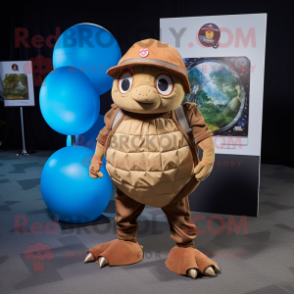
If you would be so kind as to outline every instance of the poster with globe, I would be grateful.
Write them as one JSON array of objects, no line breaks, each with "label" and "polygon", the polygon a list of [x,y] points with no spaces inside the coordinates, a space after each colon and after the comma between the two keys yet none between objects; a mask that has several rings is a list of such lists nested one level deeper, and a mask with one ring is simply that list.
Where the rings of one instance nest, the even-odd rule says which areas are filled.
[{"label": "poster with globe", "polygon": [[[201,112],[209,129],[213,132],[214,135],[241,137],[240,144],[244,145],[248,144],[249,99],[250,85],[250,60],[246,57],[222,57],[200,58],[184,58],[190,83],[191,93],[186,95],[182,103],[188,102],[192,102],[196,103],[198,108]],[[235,146],[231,143],[229,146],[225,146],[225,143],[221,142],[222,146],[230,148]]]},{"label": "poster with globe", "polygon": [[[213,139],[216,155],[213,172],[189,197],[191,209],[196,211],[257,216],[258,212],[262,126],[264,74],[267,14],[248,14],[246,15],[232,15],[174,18],[165,18],[160,20],[160,39],[176,48],[180,53],[186,66],[191,92],[184,97],[182,104],[186,102],[194,102],[202,114],[208,127],[213,132]],[[201,149],[199,155],[201,159]]]}]

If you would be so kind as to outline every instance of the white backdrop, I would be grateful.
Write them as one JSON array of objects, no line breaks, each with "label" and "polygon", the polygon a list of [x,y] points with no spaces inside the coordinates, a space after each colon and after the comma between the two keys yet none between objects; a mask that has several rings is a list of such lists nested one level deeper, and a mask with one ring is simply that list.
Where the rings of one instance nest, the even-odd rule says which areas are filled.
[{"label": "white backdrop", "polygon": [[[218,138],[214,137],[216,148],[216,153],[221,154],[246,155],[251,155],[260,156],[261,152],[262,111],[263,107],[264,74],[265,54],[266,30],[266,14],[249,14],[247,15],[235,15],[213,16],[198,17],[170,18],[160,19],[160,40],[174,46],[180,53],[183,58],[220,57],[234,57],[245,56],[251,61],[250,84],[250,91],[248,137],[245,144],[235,146],[228,148],[220,148],[220,142]],[[203,46],[198,39],[198,33],[201,27],[207,23],[212,23],[216,25],[221,29],[221,35],[219,41],[220,45],[217,49]],[[229,140],[226,136],[225,140]]]}]

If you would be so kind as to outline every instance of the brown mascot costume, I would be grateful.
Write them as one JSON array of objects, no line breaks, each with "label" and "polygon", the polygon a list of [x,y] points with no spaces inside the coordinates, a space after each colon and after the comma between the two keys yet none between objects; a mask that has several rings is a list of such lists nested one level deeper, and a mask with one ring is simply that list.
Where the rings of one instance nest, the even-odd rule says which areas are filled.
[{"label": "brown mascot costume", "polygon": [[[139,262],[143,259],[143,247],[138,244],[136,240],[138,225],[136,220],[146,205],[162,208],[168,219],[172,238],[177,245],[172,248],[166,261],[166,266],[172,271],[181,275],[187,275],[195,279],[198,274],[213,276],[220,270],[217,264],[195,248],[193,240],[197,237],[197,230],[195,226],[190,220],[190,212],[188,196],[198,185],[202,181],[208,177],[212,170],[215,156],[212,135],[195,103],[186,103],[181,106],[184,95],[190,92],[188,77],[184,62],[177,50],[168,44],[151,39],[135,43],[121,59],[117,66],[110,68],[107,74],[114,78],[112,90],[113,103],[109,112],[105,116],[105,126],[98,135],[95,153],[90,166],[90,176],[96,179],[104,176],[100,171],[103,156],[106,156],[106,168],[117,189],[115,198],[117,231],[118,238],[112,241],[98,245],[88,250],[85,262],[96,261],[102,267],[107,264],[111,266],[127,265]],[[175,111],[179,106],[183,109],[192,134],[190,137],[178,120]],[[203,150],[203,158],[199,162],[195,144]]]}]

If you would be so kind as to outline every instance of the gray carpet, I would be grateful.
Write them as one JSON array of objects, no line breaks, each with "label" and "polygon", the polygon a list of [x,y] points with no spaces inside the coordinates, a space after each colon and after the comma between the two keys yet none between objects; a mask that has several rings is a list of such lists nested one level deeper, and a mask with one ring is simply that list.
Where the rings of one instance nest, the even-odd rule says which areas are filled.
[{"label": "gray carpet", "polygon": [[[217,277],[200,277],[195,280],[174,274],[167,269],[164,263],[169,251],[175,245],[169,237],[169,228],[165,217],[160,209],[147,207],[139,219],[140,228],[137,241],[144,246],[145,256],[143,261],[135,265],[120,267],[107,267],[100,269],[96,263],[82,264],[87,249],[97,244],[116,238],[114,218],[114,210],[113,195],[104,215],[110,218],[111,223],[65,230],[57,229],[56,234],[51,234],[43,228],[53,219],[42,198],[39,185],[42,168],[48,158],[53,152],[42,151],[27,157],[16,157],[14,152],[0,152],[0,209],[1,213],[0,232],[0,271],[1,276],[0,293],[129,293],[232,293],[271,294],[294,293],[294,170],[286,166],[262,165],[261,174],[260,214],[258,218],[247,218],[247,227],[228,229],[234,220],[238,225],[243,219],[226,215],[220,216],[224,224],[222,228],[219,220],[210,218],[214,215],[192,213],[193,217],[197,215],[203,218],[195,222],[201,233],[195,241],[196,247],[219,263],[222,271]],[[39,256],[31,256],[26,254],[27,247],[36,243],[46,247],[44,260]],[[27,221],[26,232],[15,230],[15,216]]]}]

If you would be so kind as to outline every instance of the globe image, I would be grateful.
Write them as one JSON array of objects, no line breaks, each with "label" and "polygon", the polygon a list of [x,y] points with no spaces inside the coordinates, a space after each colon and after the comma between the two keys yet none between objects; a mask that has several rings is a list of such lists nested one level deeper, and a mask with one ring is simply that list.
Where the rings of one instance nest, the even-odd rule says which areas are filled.
[{"label": "globe image", "polygon": [[236,76],[234,69],[224,64],[216,62],[204,62],[192,67],[188,72],[189,81],[190,83],[191,93],[186,95],[182,103],[188,102],[192,102],[196,103],[198,108],[201,112],[209,129],[213,132],[215,132],[230,124],[237,116],[242,106],[243,94],[243,86]]}]

